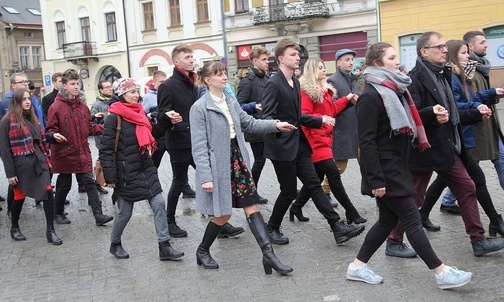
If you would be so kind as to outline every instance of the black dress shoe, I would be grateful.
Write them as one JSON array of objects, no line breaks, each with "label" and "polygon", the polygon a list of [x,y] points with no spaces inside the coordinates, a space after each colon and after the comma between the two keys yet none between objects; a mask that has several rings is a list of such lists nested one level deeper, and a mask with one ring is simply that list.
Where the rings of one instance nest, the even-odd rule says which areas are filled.
[{"label": "black dress shoe", "polygon": [[129,258],[129,255],[122,246],[121,243],[121,242],[117,243],[111,243],[110,250],[109,248],[110,253],[114,255],[117,259],[125,259]]},{"label": "black dress shoe", "polygon": [[176,238],[187,237],[188,233],[184,230],[179,227],[176,223],[170,223],[168,224],[169,232],[170,236]]},{"label": "black dress shoe", "polygon": [[436,225],[431,222],[430,219],[426,218],[428,219],[422,219],[422,225],[427,231],[436,232],[440,231],[441,229],[440,225]]},{"label": "black dress shoe", "polygon": [[440,207],[440,211],[448,214],[455,215],[461,215],[459,206],[457,205],[449,206],[441,205]]},{"label": "black dress shoe", "polygon": [[234,237],[244,232],[244,229],[241,227],[235,227],[228,223],[226,223],[221,229],[217,237],[219,238],[223,238]]},{"label": "black dress shoe", "polygon": [[280,228],[274,228],[269,225],[267,226],[268,232],[268,233],[271,243],[279,245],[289,244],[289,238],[283,235],[283,233],[278,229]]},{"label": "black dress shoe", "polygon": [[26,240],[26,238],[21,232],[19,228],[20,227],[11,227],[10,232],[11,238],[15,240],[16,241],[22,241]]},{"label": "black dress shoe", "polygon": [[69,224],[72,222],[63,214],[59,215],[55,215],[54,222],[57,224]]},{"label": "black dress shoe", "polygon": [[101,213],[95,215],[95,221],[97,226],[101,226],[113,220],[113,217],[111,216],[105,215]]}]

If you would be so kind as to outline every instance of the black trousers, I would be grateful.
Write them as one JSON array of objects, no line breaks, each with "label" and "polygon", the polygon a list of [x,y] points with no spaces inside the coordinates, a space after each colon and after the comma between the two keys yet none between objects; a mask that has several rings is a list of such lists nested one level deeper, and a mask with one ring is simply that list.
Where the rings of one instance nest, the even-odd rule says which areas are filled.
[{"label": "black trousers", "polygon": [[321,187],[321,182],[315,170],[308,147],[301,141],[298,154],[294,161],[272,161],[274,166],[278,181],[280,185],[280,193],[277,198],[268,224],[275,228],[280,227],[283,219],[291,203],[297,197],[297,178],[299,178],[308,192],[319,212],[324,216],[331,227],[340,220],[340,216],[334,211]]},{"label": "black trousers", "polygon": [[167,217],[168,223],[175,223],[175,216],[176,208],[178,204],[179,196],[183,191],[188,182],[188,177],[187,175],[189,166],[195,168],[195,164],[192,156],[191,149],[172,149],[167,151],[170,155],[170,159],[172,170],[173,176],[172,180],[172,184],[169,190],[167,201]]},{"label": "black trousers", "polygon": [[250,142],[250,143],[254,158],[254,162],[251,171],[252,177],[257,187],[261,173],[264,167],[266,160],[263,155],[263,151],[264,143],[262,142]]},{"label": "black trousers", "polygon": [[[102,213],[102,206],[99,197],[95,181],[92,172],[88,172],[84,173],[76,173],[76,177],[80,180],[85,188],[88,198],[88,202],[91,206],[94,215]],[[64,212],[64,203],[71,188],[72,180],[72,174],[59,174],[56,184],[55,207],[55,215],[62,215]]]},{"label": "black trousers", "polygon": [[430,269],[434,269],[443,263],[435,253],[423,229],[419,212],[414,200],[410,197],[390,198],[385,197],[376,199],[379,210],[379,216],[378,220],[369,231],[366,236],[363,244],[356,258],[366,264],[371,257],[382,244],[390,233],[395,227],[400,219],[404,227],[408,239],[413,248]]}]

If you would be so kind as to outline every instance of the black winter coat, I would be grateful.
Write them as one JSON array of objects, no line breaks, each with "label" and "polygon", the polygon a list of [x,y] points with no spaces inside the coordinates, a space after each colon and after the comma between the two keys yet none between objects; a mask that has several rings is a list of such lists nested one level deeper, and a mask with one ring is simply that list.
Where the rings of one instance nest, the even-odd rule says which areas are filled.
[{"label": "black winter coat", "polygon": [[[264,88],[270,76],[265,73],[261,72],[257,69],[249,66],[249,74],[244,78],[240,80],[238,87],[237,96],[237,100],[242,107],[242,109],[257,119],[261,119],[262,115],[260,111],[255,110],[255,105],[262,103],[262,96]],[[247,142],[263,142],[263,135],[244,132],[244,137]],[[253,107],[253,114],[248,110],[244,107]]]},{"label": "black winter coat", "polygon": [[[197,86],[191,83],[188,77],[175,68],[172,76],[159,86],[157,95],[158,113],[158,120],[159,126],[166,130],[165,136],[166,140],[166,150],[179,149],[191,149],[191,141],[189,119],[189,112],[191,107],[198,98]],[[170,119],[164,114],[172,109],[182,116],[182,122],[176,124],[172,124]]]},{"label": "black winter coat", "polygon": [[412,182],[407,162],[407,153],[408,147],[411,137],[405,134],[397,135],[391,135],[390,122],[381,97],[374,87],[368,84],[364,88],[363,93],[356,104],[357,128],[360,153],[360,168],[362,177],[361,190],[361,194],[374,197],[371,190],[386,187],[386,197],[406,197],[414,195],[416,192]]},{"label": "black winter coat", "polygon": [[117,118],[117,114],[110,114],[104,119],[105,126],[103,131],[99,153],[99,157],[104,174],[105,180],[107,184],[116,184],[115,190],[125,201],[134,202],[149,199],[162,192],[162,189],[159,181],[157,169],[147,151],[143,154],[140,153],[138,142],[135,131],[137,126],[121,118],[121,127],[117,150],[116,159],[114,161],[114,147],[116,134]]},{"label": "black winter coat", "polygon": [[[453,124],[451,120],[443,124],[439,124],[433,111],[432,107],[440,103],[441,95],[437,85],[427,73],[431,71],[417,62],[416,66],[412,69],[409,75],[412,80],[412,84],[408,88],[420,114],[431,148],[423,151],[416,150],[410,145],[408,158],[410,171],[439,171],[451,169],[454,165],[455,156]],[[482,120],[480,112],[476,109],[470,110],[458,110],[460,117],[460,124],[472,124]],[[461,126],[459,123],[456,127],[461,139],[461,152],[460,156],[463,162],[467,163],[467,157],[462,138]],[[452,73],[450,67],[444,67],[443,75],[449,84],[449,93],[452,93],[451,86],[451,77]]]}]

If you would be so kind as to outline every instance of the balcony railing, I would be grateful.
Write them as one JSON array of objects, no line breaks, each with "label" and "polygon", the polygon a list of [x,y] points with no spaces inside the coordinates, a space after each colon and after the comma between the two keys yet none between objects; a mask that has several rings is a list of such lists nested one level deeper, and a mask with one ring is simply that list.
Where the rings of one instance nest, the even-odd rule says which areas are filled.
[{"label": "balcony railing", "polygon": [[63,44],[63,52],[64,58],[70,61],[75,60],[83,60],[87,61],[87,59],[92,59],[98,62],[98,57],[96,51],[96,42],[80,41],[79,42],[67,43]]},{"label": "balcony railing", "polygon": [[328,18],[330,17],[328,5],[324,1],[312,1],[308,2],[299,2],[287,3],[276,5],[257,7],[254,13],[254,25],[268,24],[280,22],[286,22],[300,20],[324,18]]}]

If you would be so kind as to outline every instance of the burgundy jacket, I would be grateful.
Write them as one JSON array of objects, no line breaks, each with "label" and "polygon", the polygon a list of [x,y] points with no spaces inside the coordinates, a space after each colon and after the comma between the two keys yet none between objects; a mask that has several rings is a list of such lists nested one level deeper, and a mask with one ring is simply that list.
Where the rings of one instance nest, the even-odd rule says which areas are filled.
[{"label": "burgundy jacket", "polygon": [[[82,102],[78,97],[74,99],[68,99],[60,92],[56,97],[55,102],[49,107],[48,114],[48,123],[46,129],[46,133],[48,140],[51,144],[51,155],[52,173],[65,173],[65,174],[90,172],[93,170],[91,153],[88,141],[89,136],[101,135],[103,129],[103,125],[93,124],[88,106]],[[55,133],[59,133],[65,137],[68,141],[59,143],[52,137]]]}]

